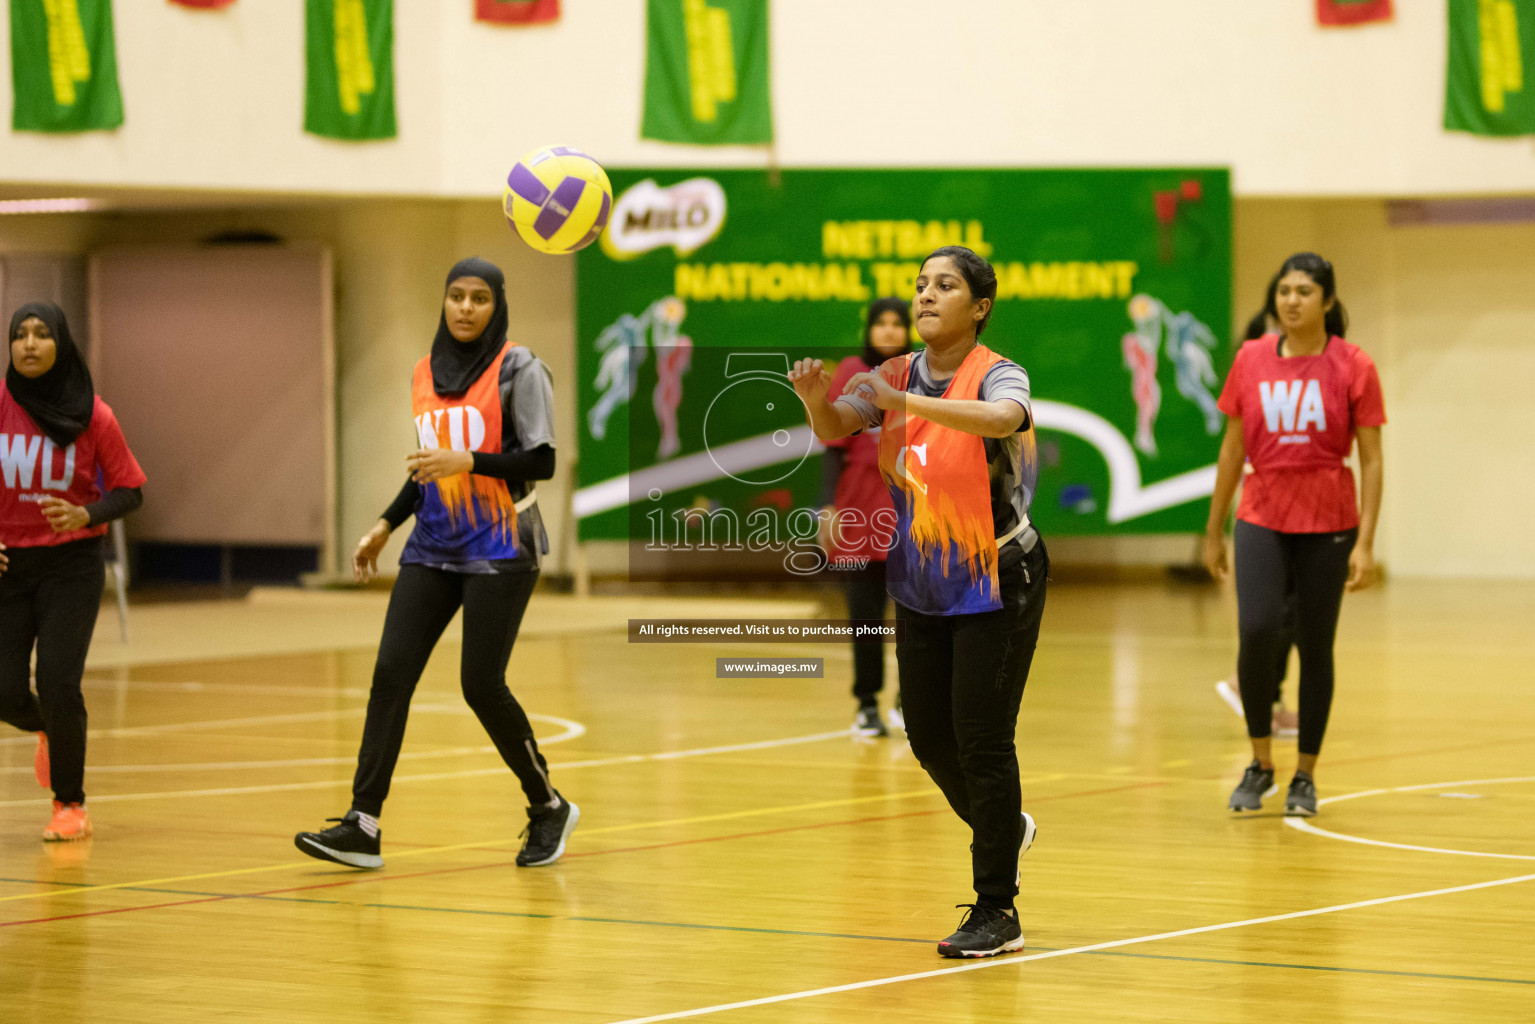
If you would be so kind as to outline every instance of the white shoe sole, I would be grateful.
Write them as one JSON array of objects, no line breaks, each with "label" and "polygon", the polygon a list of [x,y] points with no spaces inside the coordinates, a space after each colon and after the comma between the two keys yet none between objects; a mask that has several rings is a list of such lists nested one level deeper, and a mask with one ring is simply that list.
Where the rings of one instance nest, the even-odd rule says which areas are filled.
[{"label": "white shoe sole", "polygon": [[566,848],[567,840],[581,817],[579,807],[572,802],[567,801],[571,812],[567,819],[561,834],[559,842],[554,853],[545,859],[518,866],[527,867],[544,866],[555,862],[562,856]]},{"label": "white shoe sole", "polygon": [[994,949],[986,950],[944,953],[940,950],[940,955],[946,958],[959,959],[986,958],[1025,949],[1026,938],[1021,935],[1016,939],[1008,942]]},{"label": "white shoe sole", "polygon": [[1316,810],[1287,804],[1285,811],[1285,815],[1289,817],[1313,817],[1317,814]]},{"label": "white shoe sole", "polygon": [[366,869],[378,869],[384,866],[383,858],[379,855],[335,850],[327,847],[307,837],[297,837],[296,844],[300,850],[318,859],[327,860],[349,866]]}]

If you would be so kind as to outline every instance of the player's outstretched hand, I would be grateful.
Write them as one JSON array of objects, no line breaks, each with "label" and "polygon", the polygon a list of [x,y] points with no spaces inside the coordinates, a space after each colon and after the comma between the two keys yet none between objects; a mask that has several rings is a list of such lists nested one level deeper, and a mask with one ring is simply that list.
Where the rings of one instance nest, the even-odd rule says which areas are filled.
[{"label": "player's outstretched hand", "polygon": [[825,371],[823,362],[818,359],[803,359],[795,361],[787,377],[803,402],[809,403],[826,400],[830,388],[831,378]]}]

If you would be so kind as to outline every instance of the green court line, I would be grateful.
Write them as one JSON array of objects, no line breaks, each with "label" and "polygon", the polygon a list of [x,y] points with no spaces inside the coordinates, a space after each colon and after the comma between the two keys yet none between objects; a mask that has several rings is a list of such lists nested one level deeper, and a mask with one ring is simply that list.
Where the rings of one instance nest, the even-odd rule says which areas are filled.
[{"label": "green court line", "polygon": [[[310,897],[247,895],[142,887],[124,887],[124,891],[132,891],[234,900],[247,900],[375,909],[385,909],[526,919],[555,920],[744,933],[932,945],[935,940],[898,937],[796,930],[583,916],[561,917],[557,915],[480,909],[377,903],[363,903]],[[1228,966],[1240,966],[1410,978],[1535,986],[1535,979],[1519,979],[1288,963],[1134,953],[1111,950],[1095,950],[1088,955]],[[86,883],[44,882],[28,879],[0,878],[0,882],[86,887]],[[1058,948],[1029,945],[1028,952],[1051,952]]]},{"label": "green court line", "polygon": [[[1388,976],[1437,980],[1449,980],[1524,985],[1535,985],[1535,979],[1517,979],[1459,975],[1301,964],[1235,960],[1121,952],[1110,950],[1090,951],[1091,955],[1224,965],[1261,967],[1341,973]],[[1044,947],[1029,947],[1034,951],[1050,951]]]}]

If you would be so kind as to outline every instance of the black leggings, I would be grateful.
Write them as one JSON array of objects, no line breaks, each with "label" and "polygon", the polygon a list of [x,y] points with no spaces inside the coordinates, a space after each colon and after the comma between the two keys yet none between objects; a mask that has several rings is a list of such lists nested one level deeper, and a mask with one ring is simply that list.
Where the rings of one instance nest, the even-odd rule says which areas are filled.
[{"label": "black leggings", "polygon": [[[884,620],[888,601],[884,561],[872,561],[867,568],[852,575],[844,582],[849,620]],[[854,676],[852,694],[862,704],[872,704],[883,687],[885,643],[881,642],[865,642],[856,640],[852,643]]]},{"label": "black leggings", "polygon": [[897,618],[905,624],[897,649],[902,703],[911,750],[960,818],[973,828],[972,863],[975,892],[993,902],[1008,906],[1016,894],[1021,803],[1020,774],[1015,741],[1018,711],[1040,631],[1049,561],[1041,540],[1022,562],[999,572],[1002,607],[997,611],[951,616],[926,615],[896,603]]},{"label": "black leggings", "polygon": [[[84,803],[83,776],[86,750],[87,714],[80,684],[101,601],[104,581],[101,541],[94,538],[52,547],[8,548],[9,568],[0,578],[0,720],[26,732],[44,731],[48,737],[54,799],[64,803]],[[32,693],[29,676],[34,645],[36,649],[37,696]]]},{"label": "black leggings", "polygon": [[410,564],[402,567],[391,595],[372,684],[354,786],[353,809],[374,816],[380,815],[403,741],[411,697],[436,643],[461,605],[464,611],[461,674],[462,692],[506,763],[517,776],[530,806],[546,805],[556,800],[544,758],[539,752],[528,717],[506,686],[505,671],[526,607],[539,573],[463,574]]},{"label": "black leggings", "polygon": [[1277,683],[1274,672],[1286,647],[1285,601],[1287,589],[1294,589],[1294,640],[1300,659],[1298,751],[1302,754],[1319,755],[1329,716],[1334,688],[1333,647],[1350,558],[1358,528],[1330,533],[1286,534],[1238,520],[1234,536],[1240,643],[1238,661],[1239,684],[1250,738],[1269,737],[1271,730],[1271,704]]}]

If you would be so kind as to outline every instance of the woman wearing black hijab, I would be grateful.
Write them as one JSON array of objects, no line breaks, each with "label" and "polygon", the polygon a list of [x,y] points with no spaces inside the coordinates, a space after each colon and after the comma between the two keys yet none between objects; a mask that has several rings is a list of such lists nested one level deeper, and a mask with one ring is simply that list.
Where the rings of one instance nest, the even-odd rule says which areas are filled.
[{"label": "woman wearing black hijab", "polygon": [[377,558],[392,532],[414,513],[416,520],[390,600],[371,689],[350,811],[333,828],[295,836],[296,847],[310,856],[362,868],[381,868],[379,818],[402,743],[411,697],[437,640],[460,607],[464,610],[461,679],[464,696],[524,789],[530,821],[517,865],[536,866],[557,861],[580,812],[554,789],[527,716],[506,685],[505,671],[525,608],[539,576],[539,555],[549,550],[532,481],[552,479],[555,466],[552,391],[548,369],[525,348],[507,340],[508,314],[502,271],[487,261],[471,257],[451,268],[431,353],[418,362],[413,379],[412,406],[419,449],[407,456],[408,480],[376,526],[359,541],[353,572],[360,583],[376,575]]},{"label": "woman wearing black hijab", "polygon": [[[85,839],[92,832],[83,787],[87,718],[80,684],[104,586],[101,540],[109,522],[140,506],[145,476],[128,447],[111,409],[95,394],[90,373],[73,342],[63,311],[50,302],[31,302],[17,309],[10,320],[8,369],[0,395],[0,721],[39,734],[35,765],[39,785],[54,790],[53,815],[42,836],[49,841]],[[37,694],[32,693],[28,679],[35,645]]]},{"label": "woman wearing black hijab", "polygon": [[[824,442],[821,504],[836,516],[836,527],[828,532],[828,565],[844,580],[850,620],[883,620],[887,609],[886,574],[887,545],[895,524],[895,511],[878,465],[878,429]],[[837,397],[855,374],[873,371],[887,359],[910,351],[910,303],[898,297],[877,298],[867,310],[861,355],[843,358],[832,378],[829,394]],[[889,734],[880,716],[877,699],[884,682],[884,643],[853,641],[854,678],[852,692],[858,704],[852,729],[855,735],[878,738]],[[898,695],[890,720],[903,728]],[[890,518],[882,529],[875,518],[882,514]]]}]

